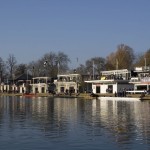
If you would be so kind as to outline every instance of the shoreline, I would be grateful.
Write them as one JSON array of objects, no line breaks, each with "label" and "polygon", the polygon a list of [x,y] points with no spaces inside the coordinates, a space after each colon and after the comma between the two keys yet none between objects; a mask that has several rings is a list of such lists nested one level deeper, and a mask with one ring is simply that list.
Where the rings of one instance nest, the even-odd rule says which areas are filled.
[{"label": "shoreline", "polygon": [[[15,93],[0,93],[0,96],[17,96],[32,97],[50,97],[65,98],[78,98],[87,99],[91,99],[91,100],[98,97],[115,97],[114,94],[110,93],[102,94],[95,94],[98,96],[94,97],[96,96],[90,96],[90,93],[80,93],[79,95],[73,94],[71,96],[69,95],[63,95],[65,94],[58,95],[54,95],[47,93],[41,93],[31,94],[33,93],[29,94]],[[127,97],[132,98],[140,98],[141,95],[139,94],[127,94],[126,98]],[[150,95],[146,95],[141,99],[144,100],[150,100]]]},{"label": "shoreline", "polygon": [[70,95],[72,96],[68,95],[63,95],[65,94],[58,95],[54,95],[47,93],[41,93],[31,94],[33,93],[28,94],[16,93],[0,93],[0,96],[16,96],[31,97],[50,97],[65,98],[80,98],[87,99],[91,99],[95,98],[89,95],[91,94],[87,93],[82,93],[78,95],[74,94]]}]

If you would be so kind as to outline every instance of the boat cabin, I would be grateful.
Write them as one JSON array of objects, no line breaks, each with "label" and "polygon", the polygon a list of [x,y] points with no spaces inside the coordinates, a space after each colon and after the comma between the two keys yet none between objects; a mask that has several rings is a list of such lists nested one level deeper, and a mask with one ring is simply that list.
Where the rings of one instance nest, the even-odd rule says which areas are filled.
[{"label": "boat cabin", "polygon": [[78,74],[66,74],[64,75],[57,75],[57,80],[54,80],[54,84],[56,85],[56,92],[59,93],[78,93],[78,88],[79,90],[81,76]]},{"label": "boat cabin", "polygon": [[36,77],[32,79],[32,83],[30,84],[32,88],[32,93],[47,93],[48,91],[48,87],[49,87],[48,83],[50,82],[51,78],[49,77]]},{"label": "boat cabin", "polygon": [[30,83],[31,83],[32,77],[31,75],[25,73],[15,78],[11,79],[7,79],[7,81],[1,84],[0,90],[4,93],[6,92],[7,93],[23,93],[27,92],[27,88]]},{"label": "boat cabin", "polygon": [[131,77],[130,82],[131,83],[134,85],[134,91],[144,91],[142,92],[146,91],[149,91],[150,89],[150,68],[148,67],[144,68],[146,67],[135,67],[134,74],[136,75],[133,77]]},{"label": "boat cabin", "polygon": [[95,80],[85,81],[87,84],[87,89],[89,90],[90,85],[92,89],[91,90],[93,93],[98,94],[103,93],[101,94],[112,93],[116,93],[120,92],[124,90],[129,90],[133,89],[133,84],[129,84],[129,79],[131,75],[131,72],[126,69],[122,69],[122,70],[103,71],[101,73],[102,75],[100,79],[99,80]]}]

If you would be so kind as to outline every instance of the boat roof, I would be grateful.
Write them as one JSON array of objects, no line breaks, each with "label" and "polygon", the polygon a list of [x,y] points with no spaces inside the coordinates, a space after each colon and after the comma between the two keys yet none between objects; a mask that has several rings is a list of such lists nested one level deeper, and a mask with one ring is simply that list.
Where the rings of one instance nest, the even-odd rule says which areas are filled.
[{"label": "boat roof", "polygon": [[52,79],[49,77],[33,77],[35,78],[31,78],[34,79]]},{"label": "boat roof", "polygon": [[112,79],[110,80],[94,80],[84,81],[87,83],[129,83],[129,80],[116,80]]},{"label": "boat roof", "polygon": [[60,74],[56,76],[61,77],[65,77],[76,76],[80,76],[80,74]]}]

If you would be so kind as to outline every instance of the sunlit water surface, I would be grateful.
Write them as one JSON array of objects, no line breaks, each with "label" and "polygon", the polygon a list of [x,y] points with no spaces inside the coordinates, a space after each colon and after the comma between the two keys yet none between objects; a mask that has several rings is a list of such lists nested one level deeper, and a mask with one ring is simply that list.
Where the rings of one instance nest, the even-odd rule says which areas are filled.
[{"label": "sunlit water surface", "polygon": [[49,150],[47,149],[56,150],[112,150],[127,149],[146,150],[150,149],[150,102],[148,101],[143,102],[137,101],[116,101],[88,100],[75,99],[63,98],[49,98],[45,97],[37,98],[11,97],[0,97],[0,150]]}]

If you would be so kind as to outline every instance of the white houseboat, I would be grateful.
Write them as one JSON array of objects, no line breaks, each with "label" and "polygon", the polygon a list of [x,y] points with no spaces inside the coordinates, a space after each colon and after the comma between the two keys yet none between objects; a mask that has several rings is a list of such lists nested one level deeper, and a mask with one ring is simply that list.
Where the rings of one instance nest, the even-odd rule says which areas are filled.
[{"label": "white houseboat", "polygon": [[84,81],[87,83],[87,87],[89,83],[90,84],[92,85],[92,91],[94,94],[98,94],[102,93],[100,94],[111,93],[117,93],[122,91],[123,90],[130,90],[134,88],[133,84],[129,84],[129,80],[131,76],[131,71],[129,71],[126,69],[123,69],[121,70],[102,71],[101,73],[102,75],[101,79],[97,80]]},{"label": "white houseboat", "polygon": [[7,82],[3,83],[1,83],[0,88],[1,92],[6,93],[4,92],[9,93],[26,93],[27,91],[27,85],[31,84],[32,76],[24,73],[24,74],[21,75],[13,79],[9,80],[7,78]]},{"label": "white houseboat", "polygon": [[135,72],[135,76],[131,78],[130,82],[128,82],[134,85],[134,92],[136,93],[140,93],[150,91],[150,68],[148,67],[147,66],[145,70],[145,67],[135,67],[134,74]]},{"label": "white houseboat", "polygon": [[32,84],[30,84],[32,88],[32,93],[47,93],[48,91],[48,85],[49,87],[48,82],[52,79],[49,77],[36,77],[32,79]]},{"label": "white houseboat", "polygon": [[56,85],[56,92],[59,93],[71,93],[69,92],[74,93],[78,93],[79,88],[80,84],[80,80],[81,78],[80,74],[66,74],[64,75],[57,75],[57,80],[54,80],[54,84]]}]

